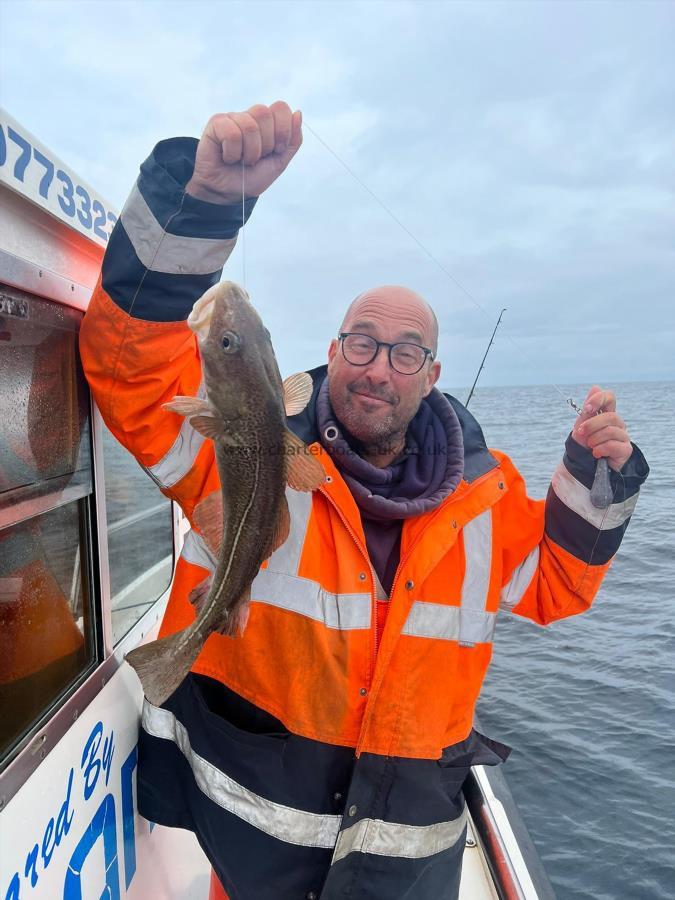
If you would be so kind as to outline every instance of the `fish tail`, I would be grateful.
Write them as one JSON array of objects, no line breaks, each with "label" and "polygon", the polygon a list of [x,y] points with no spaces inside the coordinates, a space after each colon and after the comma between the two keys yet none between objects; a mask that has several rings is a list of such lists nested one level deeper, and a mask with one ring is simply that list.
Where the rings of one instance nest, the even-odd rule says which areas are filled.
[{"label": "fish tail", "polygon": [[186,640],[185,629],[177,633],[148,643],[136,648],[126,655],[125,659],[135,670],[140,680],[146,697],[154,706],[161,706],[179,686],[190,670],[201,649],[201,640]]}]

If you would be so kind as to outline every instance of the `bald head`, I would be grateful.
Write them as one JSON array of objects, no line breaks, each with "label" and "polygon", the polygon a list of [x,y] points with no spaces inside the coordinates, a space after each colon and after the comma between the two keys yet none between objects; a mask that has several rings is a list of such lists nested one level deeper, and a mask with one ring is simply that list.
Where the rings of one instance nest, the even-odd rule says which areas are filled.
[{"label": "bald head", "polygon": [[[406,374],[395,369],[390,360],[391,350],[385,352],[381,346],[369,362],[352,361],[345,355],[343,339],[333,338],[328,353],[328,386],[330,402],[338,420],[352,436],[363,444],[362,454],[377,466],[386,466],[399,453],[404,443],[408,425],[440,376],[440,362],[427,356],[417,372]],[[387,285],[368,290],[352,301],[344,317],[340,331],[365,334],[384,344],[414,343],[430,349],[435,357],[437,349],[438,331],[436,316],[427,302],[412,290],[401,286]]]},{"label": "bald head", "polygon": [[416,331],[418,336],[415,341],[432,349],[435,357],[437,352],[438,336],[438,323],[434,311],[425,299],[410,289],[402,286],[394,285],[384,285],[366,291],[355,298],[348,308],[343,319],[340,331],[357,331],[360,322],[367,321],[374,317],[400,322],[402,328],[406,328],[408,336],[400,339],[414,340]]}]

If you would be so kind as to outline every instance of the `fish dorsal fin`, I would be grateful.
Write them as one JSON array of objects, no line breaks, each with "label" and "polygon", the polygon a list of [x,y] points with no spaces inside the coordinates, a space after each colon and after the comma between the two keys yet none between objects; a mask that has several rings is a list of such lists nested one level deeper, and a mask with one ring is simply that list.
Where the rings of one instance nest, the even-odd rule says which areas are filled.
[{"label": "fish dorsal fin", "polygon": [[287,483],[292,489],[300,491],[313,491],[325,482],[325,474],[322,466],[317,457],[312,454],[307,446],[287,428],[284,432],[284,441],[286,449],[287,463]]},{"label": "fish dorsal fin", "polygon": [[223,529],[223,515],[222,494],[219,489],[209,494],[195,506],[193,517],[195,524],[203,536],[207,544],[213,553],[218,554],[222,543]]},{"label": "fish dorsal fin", "polygon": [[189,396],[175,395],[170,402],[162,404],[162,409],[173,412],[182,416],[189,416],[204,415],[212,412],[211,408],[207,400],[196,397]]},{"label": "fish dorsal fin", "polygon": [[269,559],[273,552],[281,546],[287,540],[290,530],[290,515],[287,501],[285,495],[282,497],[275,529],[268,548],[265,555],[265,559]]},{"label": "fish dorsal fin", "polygon": [[295,415],[303,411],[312,396],[313,384],[311,376],[306,372],[301,372],[287,377],[283,382],[285,411],[287,416]]}]

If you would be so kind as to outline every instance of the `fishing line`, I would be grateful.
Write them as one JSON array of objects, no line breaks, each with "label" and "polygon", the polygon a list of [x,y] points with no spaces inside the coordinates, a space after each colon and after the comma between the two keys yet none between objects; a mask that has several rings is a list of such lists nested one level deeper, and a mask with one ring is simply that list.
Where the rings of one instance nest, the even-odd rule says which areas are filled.
[{"label": "fishing line", "polygon": [[245,164],[242,152],[242,222],[240,231],[241,235],[242,261],[242,281],[244,289],[246,289],[246,254],[245,231]]},{"label": "fishing line", "polygon": [[[304,119],[302,124],[316,139],[399,226],[417,245],[425,254],[478,309],[492,322],[494,317],[479,302],[417,237],[400,219],[353,170],[318,134]],[[527,358],[534,369],[538,369],[538,365],[515,341],[507,332],[506,336],[517,350]],[[576,406],[557,384],[551,383],[553,387],[567,404],[576,409]]]}]

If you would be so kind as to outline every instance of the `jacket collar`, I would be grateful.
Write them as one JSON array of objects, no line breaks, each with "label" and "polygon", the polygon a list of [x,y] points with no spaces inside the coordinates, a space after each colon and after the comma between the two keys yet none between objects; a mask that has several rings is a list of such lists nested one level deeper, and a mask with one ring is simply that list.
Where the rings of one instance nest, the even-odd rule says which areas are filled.
[{"label": "jacket collar", "polygon": [[[458,418],[462,431],[464,446],[464,480],[469,484],[484,474],[498,466],[498,460],[488,451],[482,430],[477,421],[457,399],[447,393],[443,394],[451,404]],[[291,431],[308,445],[320,441],[316,423],[316,404],[319,388],[327,373],[327,365],[323,365],[307,371],[313,382],[313,391],[310,401],[302,412],[288,418],[288,425]]]}]

